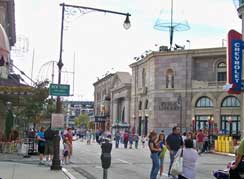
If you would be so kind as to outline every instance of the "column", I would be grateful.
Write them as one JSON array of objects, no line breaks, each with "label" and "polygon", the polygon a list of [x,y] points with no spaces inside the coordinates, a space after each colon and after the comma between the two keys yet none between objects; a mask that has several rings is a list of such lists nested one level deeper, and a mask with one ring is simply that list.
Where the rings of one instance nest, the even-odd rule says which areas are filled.
[{"label": "column", "polygon": [[130,124],[130,99],[129,98],[125,98],[125,122],[129,124]]},{"label": "column", "polygon": [[118,101],[117,100],[113,100],[113,114],[112,119],[114,125],[117,121],[118,119]]}]

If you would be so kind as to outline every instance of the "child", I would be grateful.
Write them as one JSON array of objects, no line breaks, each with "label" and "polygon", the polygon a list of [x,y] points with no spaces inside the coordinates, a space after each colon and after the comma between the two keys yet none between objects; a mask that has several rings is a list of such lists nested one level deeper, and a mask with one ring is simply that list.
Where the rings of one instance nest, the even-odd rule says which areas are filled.
[{"label": "child", "polygon": [[67,166],[68,162],[68,158],[69,154],[70,144],[68,138],[69,137],[65,137],[64,139],[63,146],[64,146],[63,153],[63,164],[66,164]]},{"label": "child", "polygon": [[142,141],[142,145],[144,149],[145,147],[146,137],[143,135],[141,141]]},{"label": "child", "polygon": [[161,150],[162,150],[159,154],[160,170],[160,179],[162,178],[163,173],[163,169],[164,157],[167,149],[165,145],[165,136],[162,132],[161,134],[160,132],[158,140],[158,144]]}]

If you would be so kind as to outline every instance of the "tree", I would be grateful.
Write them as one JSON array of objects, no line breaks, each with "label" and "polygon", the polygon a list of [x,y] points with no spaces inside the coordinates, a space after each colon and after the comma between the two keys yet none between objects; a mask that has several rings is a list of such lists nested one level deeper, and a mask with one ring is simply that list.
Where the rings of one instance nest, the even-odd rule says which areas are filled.
[{"label": "tree", "polygon": [[76,127],[80,127],[89,128],[89,118],[88,114],[80,114],[80,116],[75,119],[75,123]]},{"label": "tree", "polygon": [[35,128],[36,124],[40,123],[45,117],[46,112],[45,111],[45,107],[46,101],[49,95],[49,91],[47,85],[48,87],[49,81],[47,80],[39,82],[38,81],[35,85],[31,95],[23,97],[22,100],[22,105],[17,115],[21,117],[23,119],[28,123],[33,123],[34,128]]},{"label": "tree", "polygon": [[10,133],[13,126],[13,121],[14,119],[13,114],[11,110],[8,110],[6,118],[5,127],[5,136],[7,140],[8,138]]}]

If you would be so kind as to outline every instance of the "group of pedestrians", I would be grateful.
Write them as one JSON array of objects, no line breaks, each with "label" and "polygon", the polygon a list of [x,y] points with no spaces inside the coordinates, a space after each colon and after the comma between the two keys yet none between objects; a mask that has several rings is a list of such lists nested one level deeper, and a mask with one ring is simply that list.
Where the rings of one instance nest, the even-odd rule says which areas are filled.
[{"label": "group of pedestrians", "polygon": [[[42,165],[46,164],[49,165],[51,164],[51,161],[53,157],[53,139],[54,133],[50,126],[46,131],[44,127],[41,127],[40,132],[39,130],[36,134],[36,138],[38,142],[38,149],[40,161],[39,164]],[[46,163],[43,161],[45,155],[46,157]]]},{"label": "group of pedestrians", "polygon": [[170,159],[170,163],[168,172],[168,176],[172,178],[174,178],[175,177],[171,175],[171,170],[173,163],[174,163],[176,154],[179,152],[183,159],[183,169],[182,174],[177,177],[180,179],[195,179],[196,173],[196,163],[198,156],[197,152],[194,148],[194,144],[192,138],[190,134],[185,137],[184,142],[180,132],[180,128],[176,126],[177,127],[173,127],[172,132],[171,134],[167,136],[166,140],[165,141],[165,136],[163,132],[159,133],[159,137],[155,131],[152,131],[149,136],[149,141],[148,143],[151,154],[150,156],[152,160],[152,167],[150,175],[150,179],[157,179],[158,174],[159,172],[160,178],[162,178],[163,172],[163,166],[166,149],[167,150],[169,151]]},{"label": "group of pedestrians", "polygon": [[[126,131],[122,132],[118,130],[117,130],[115,134],[114,141],[115,139],[115,148],[119,148],[119,144],[121,143],[123,144],[125,149],[127,149],[128,148],[128,144],[129,144],[129,148],[131,149],[133,148],[133,143],[136,150],[137,148],[138,150],[139,139],[139,135],[137,134],[132,133],[134,132],[130,132]],[[146,143],[144,142],[146,141],[142,142],[142,143]],[[145,139],[144,137],[143,140]]]}]

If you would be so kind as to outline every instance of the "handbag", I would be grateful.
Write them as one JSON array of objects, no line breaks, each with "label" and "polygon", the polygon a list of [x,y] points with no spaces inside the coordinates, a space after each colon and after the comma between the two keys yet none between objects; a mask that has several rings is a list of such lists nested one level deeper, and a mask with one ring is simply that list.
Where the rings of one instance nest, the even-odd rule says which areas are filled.
[{"label": "handbag", "polygon": [[175,157],[174,161],[172,165],[170,174],[175,177],[182,174],[183,170],[183,149],[179,149]]}]

